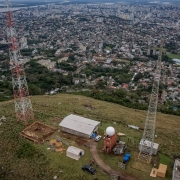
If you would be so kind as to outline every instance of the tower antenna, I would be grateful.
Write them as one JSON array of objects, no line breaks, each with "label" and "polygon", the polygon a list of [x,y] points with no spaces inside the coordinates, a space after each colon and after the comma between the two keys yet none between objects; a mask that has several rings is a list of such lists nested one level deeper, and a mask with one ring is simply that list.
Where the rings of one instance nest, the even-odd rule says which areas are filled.
[{"label": "tower antenna", "polygon": [[140,141],[140,146],[139,159],[141,159],[149,163],[151,160],[152,155],[153,151],[154,139],[155,130],[156,118],[157,107],[158,101],[159,83],[161,75],[161,67],[162,53],[163,45],[163,41],[161,38],[160,49],[159,51],[157,65],[154,77],[154,81],[149,105],[146,119],[143,136],[141,142]]},{"label": "tower antenna", "polygon": [[5,4],[7,9],[7,28],[6,30],[9,47],[10,68],[11,69],[12,77],[12,82],[14,98],[15,109],[16,117],[17,121],[23,121],[26,126],[28,119],[34,119],[34,115],[33,111],[27,83],[25,74],[23,61],[21,59],[21,55],[20,53],[18,40],[15,28],[12,26],[14,26],[14,22],[13,15],[10,9],[10,4],[8,0],[6,0]]}]

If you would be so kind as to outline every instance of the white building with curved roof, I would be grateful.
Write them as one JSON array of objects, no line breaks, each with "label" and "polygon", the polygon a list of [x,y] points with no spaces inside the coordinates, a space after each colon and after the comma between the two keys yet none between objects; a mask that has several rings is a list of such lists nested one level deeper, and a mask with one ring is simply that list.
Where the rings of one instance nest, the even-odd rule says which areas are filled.
[{"label": "white building with curved roof", "polygon": [[98,125],[101,123],[98,121],[93,120],[76,115],[70,114],[63,119],[59,125],[62,129],[62,131],[79,136],[83,137],[90,138],[92,134],[98,130]]},{"label": "white building with curved roof", "polygon": [[67,150],[66,151],[66,156],[67,156],[73,159],[78,160],[79,160],[79,159],[83,154],[84,156],[84,150],[78,148],[73,146],[69,146]]}]

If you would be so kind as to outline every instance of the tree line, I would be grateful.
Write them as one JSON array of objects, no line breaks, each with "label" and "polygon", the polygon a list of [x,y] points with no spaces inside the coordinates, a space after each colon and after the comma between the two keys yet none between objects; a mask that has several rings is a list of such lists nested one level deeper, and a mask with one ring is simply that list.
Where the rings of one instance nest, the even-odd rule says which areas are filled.
[{"label": "tree line", "polygon": [[35,61],[31,61],[27,63],[26,66],[25,70],[27,78],[29,89],[31,95],[38,95],[43,94],[47,91],[49,91],[56,88],[60,88],[63,86],[67,86],[72,84],[72,75],[70,74],[66,76],[65,76],[59,72],[54,72],[50,71],[45,67],[41,65]]}]

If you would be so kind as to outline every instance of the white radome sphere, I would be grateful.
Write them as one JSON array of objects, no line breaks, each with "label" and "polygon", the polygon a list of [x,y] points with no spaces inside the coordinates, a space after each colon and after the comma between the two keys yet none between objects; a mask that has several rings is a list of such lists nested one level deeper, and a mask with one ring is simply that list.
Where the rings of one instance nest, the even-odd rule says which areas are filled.
[{"label": "white radome sphere", "polygon": [[106,134],[109,136],[113,136],[115,133],[115,129],[114,128],[110,126],[110,128],[109,126],[106,130]]}]

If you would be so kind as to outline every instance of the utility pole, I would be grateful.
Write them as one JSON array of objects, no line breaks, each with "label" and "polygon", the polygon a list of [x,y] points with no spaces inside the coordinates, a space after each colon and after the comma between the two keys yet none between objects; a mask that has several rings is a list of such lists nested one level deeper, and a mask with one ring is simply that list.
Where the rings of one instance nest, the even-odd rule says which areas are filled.
[{"label": "utility pole", "polygon": [[13,15],[11,11],[10,10],[10,4],[8,0],[6,0],[5,5],[6,3],[7,13],[7,28],[6,30],[9,47],[10,67],[12,75],[12,83],[14,96],[14,100],[16,117],[17,121],[23,121],[26,126],[28,119],[33,119],[34,117],[31,101],[29,94],[28,86],[27,84],[26,77],[23,64],[21,60],[20,60],[22,56],[21,55],[20,53],[18,39],[15,28],[13,27],[14,25]]},{"label": "utility pole", "polygon": [[156,117],[157,107],[158,101],[159,83],[161,75],[161,65],[162,55],[163,41],[161,38],[161,41],[159,53],[158,57],[157,66],[155,71],[154,80],[151,96],[146,119],[143,136],[141,142],[140,141],[140,146],[139,159],[141,159],[149,163],[150,163],[152,155],[153,150],[154,138],[155,131]]}]

